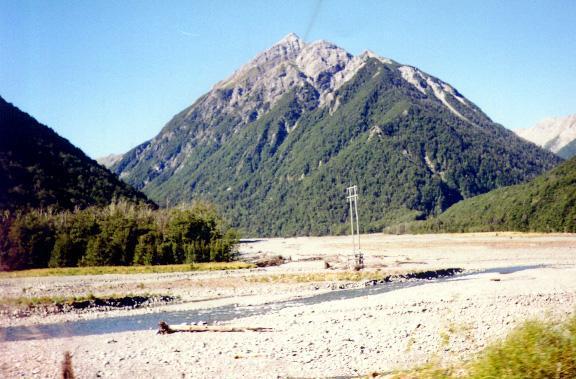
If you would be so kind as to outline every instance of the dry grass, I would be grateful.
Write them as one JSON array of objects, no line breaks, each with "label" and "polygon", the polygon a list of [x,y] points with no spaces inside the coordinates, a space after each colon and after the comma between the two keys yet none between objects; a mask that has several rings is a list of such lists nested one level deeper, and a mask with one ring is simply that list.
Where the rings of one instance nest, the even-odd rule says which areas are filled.
[{"label": "dry grass", "polygon": [[113,274],[131,274],[164,273],[198,271],[233,270],[241,269],[254,268],[255,265],[243,262],[209,262],[207,263],[179,264],[175,265],[141,266],[109,266],[87,267],[49,268],[4,272],[0,272],[0,279],[11,278],[33,277],[54,276],[96,275]]},{"label": "dry grass", "polygon": [[326,272],[297,274],[285,274],[263,275],[253,276],[245,278],[245,281],[252,283],[292,283],[313,282],[336,281],[348,281],[381,280],[390,275],[389,273],[377,271],[368,271],[364,272],[354,271],[342,271],[340,272]]},{"label": "dry grass", "polygon": [[473,379],[490,378],[518,379],[525,378],[543,379],[552,378],[576,378],[576,315],[562,323],[553,321],[529,321],[514,330],[503,340],[490,345],[472,361],[449,367],[443,367],[437,362],[411,370],[384,374],[377,374],[376,377],[382,377],[398,379],[417,378],[429,379],[444,378],[469,378]]}]

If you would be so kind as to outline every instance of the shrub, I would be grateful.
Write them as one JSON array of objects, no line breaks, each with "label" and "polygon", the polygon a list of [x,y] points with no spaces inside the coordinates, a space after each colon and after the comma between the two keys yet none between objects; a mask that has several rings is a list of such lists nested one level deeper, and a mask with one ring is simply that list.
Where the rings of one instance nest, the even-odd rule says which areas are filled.
[{"label": "shrub", "polygon": [[542,322],[532,321],[515,330],[503,341],[489,347],[477,361],[471,365],[470,378],[576,378],[576,315],[564,323]]}]

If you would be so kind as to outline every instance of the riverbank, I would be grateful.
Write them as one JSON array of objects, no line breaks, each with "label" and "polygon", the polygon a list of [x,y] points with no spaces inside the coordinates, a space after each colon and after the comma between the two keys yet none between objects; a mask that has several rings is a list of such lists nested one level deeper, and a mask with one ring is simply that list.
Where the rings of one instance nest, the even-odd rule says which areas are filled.
[{"label": "riverbank", "polygon": [[[516,325],[531,317],[564,317],[574,311],[576,304],[576,235],[468,234],[464,235],[414,236],[361,236],[370,269],[397,271],[461,267],[476,273],[348,299],[308,303],[300,300],[326,292],[339,293],[331,288],[347,282],[323,282],[287,283],[247,281],[245,277],[331,272],[323,262],[328,261],[332,267],[346,261],[346,239],[339,237],[260,240],[242,245],[243,256],[278,254],[290,259],[292,263],[242,272],[160,274],[138,277],[67,278],[45,282],[40,281],[26,284],[38,290],[41,285],[48,291],[65,291],[86,284],[93,290],[109,286],[130,288],[142,282],[148,292],[152,288],[185,296],[186,303],[131,311],[110,311],[88,317],[105,319],[113,316],[149,314],[160,321],[167,312],[217,309],[235,305],[241,318],[243,311],[268,303],[268,312],[225,322],[231,325],[273,328],[273,332],[217,333],[187,333],[168,335],[155,335],[155,328],[106,334],[6,342],[0,342],[0,352],[3,357],[0,372],[7,377],[54,377],[66,350],[73,354],[72,362],[80,377],[277,377],[350,376],[410,367],[435,359],[446,362],[470,356],[495,339],[503,336]],[[29,326],[81,319],[78,315],[68,314],[49,320],[19,319],[2,321]],[[20,283],[0,281],[1,288],[17,293]],[[289,300],[303,304],[282,308],[276,304]]]}]

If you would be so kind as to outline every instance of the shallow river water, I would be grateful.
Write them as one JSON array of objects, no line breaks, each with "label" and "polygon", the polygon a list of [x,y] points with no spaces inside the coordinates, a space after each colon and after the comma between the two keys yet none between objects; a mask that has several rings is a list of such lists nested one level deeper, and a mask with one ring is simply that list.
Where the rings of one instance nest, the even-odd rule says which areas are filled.
[{"label": "shallow river water", "polygon": [[239,306],[235,304],[205,309],[163,312],[156,312],[144,314],[98,318],[87,320],[31,326],[6,327],[0,328],[0,341],[13,341],[94,335],[131,331],[148,330],[158,329],[158,322],[162,320],[170,324],[180,324],[193,323],[201,321],[210,324],[274,312],[287,308],[311,305],[327,302],[380,294],[400,289],[447,281],[467,280],[470,275],[493,273],[506,274],[519,271],[542,267],[543,266],[512,266],[465,273],[460,269],[449,269],[433,272],[425,279],[412,279],[405,281],[394,281],[382,283],[371,283],[364,287],[329,291],[320,293],[316,295],[288,300],[248,306]]}]

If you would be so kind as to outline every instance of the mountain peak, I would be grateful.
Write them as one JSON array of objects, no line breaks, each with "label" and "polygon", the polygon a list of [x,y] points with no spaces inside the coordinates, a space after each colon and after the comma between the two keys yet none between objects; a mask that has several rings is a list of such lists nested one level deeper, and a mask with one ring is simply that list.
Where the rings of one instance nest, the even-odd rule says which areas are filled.
[{"label": "mountain peak", "polygon": [[[289,33],[271,47],[262,52],[227,79],[218,83],[213,89],[225,91],[225,101],[221,102],[221,95],[214,94],[219,106],[210,105],[212,109],[226,109],[233,113],[240,110],[245,120],[257,118],[264,109],[272,106],[291,88],[299,88],[310,85],[318,94],[318,106],[322,107],[333,102],[338,89],[356,75],[370,59],[374,59],[385,65],[397,64],[392,60],[381,56],[370,50],[365,51],[356,57],[330,41],[322,40],[306,43],[295,33]],[[450,102],[454,100],[466,108],[471,108],[461,95],[449,85],[427,75],[413,67],[399,65],[398,70],[405,81],[412,85],[425,96],[431,95],[438,99],[452,113],[466,122],[475,124]],[[339,103],[334,103],[331,111],[338,107]],[[253,94],[257,94],[259,101],[255,102]]]},{"label": "mountain peak", "polygon": [[576,139],[576,114],[563,117],[550,117],[540,121],[534,126],[530,128],[513,130],[514,132],[523,138],[557,154],[564,147]]},{"label": "mountain peak", "polygon": [[289,33],[270,48],[260,53],[248,63],[235,72],[232,76],[227,79],[216,84],[215,89],[222,88],[226,88],[234,85],[240,82],[256,82],[261,74],[275,69],[283,63],[295,59],[304,47],[305,43],[294,33]]},{"label": "mountain peak", "polygon": [[362,53],[361,53],[359,57],[363,60],[365,60],[369,58],[374,58],[385,64],[392,64],[393,62],[391,59],[383,57],[377,54],[371,50],[366,50]]},{"label": "mountain peak", "polygon": [[324,40],[320,40],[309,44],[304,47],[298,56],[295,61],[299,68],[311,81],[313,85],[320,79],[324,80],[329,77],[345,68],[353,56],[343,49],[332,43]]},{"label": "mountain peak", "polygon": [[294,33],[289,33],[269,48],[259,55],[256,59],[258,59],[258,57],[270,55],[271,51],[273,56],[277,55],[277,51],[279,50],[283,51],[284,49],[290,56],[290,53],[298,53],[306,44],[300,37]]},{"label": "mountain peak", "polygon": [[335,47],[339,47],[332,42],[327,40],[321,39],[319,40],[317,40],[310,43],[310,45],[318,46]]},{"label": "mountain peak", "polygon": [[275,45],[287,43],[292,43],[296,42],[303,43],[302,39],[295,33],[291,32],[285,36],[280,40]]}]

